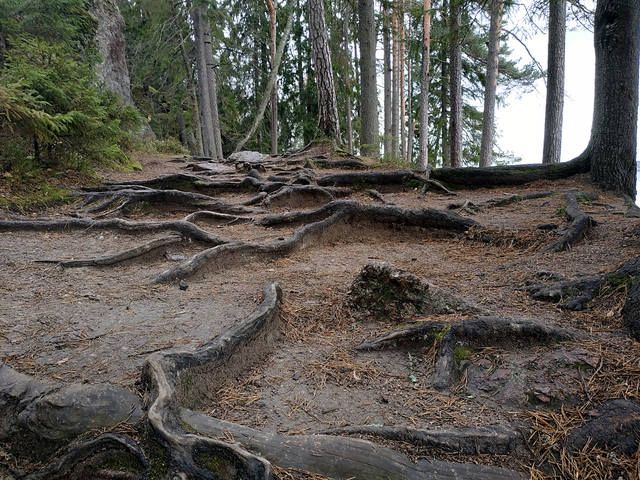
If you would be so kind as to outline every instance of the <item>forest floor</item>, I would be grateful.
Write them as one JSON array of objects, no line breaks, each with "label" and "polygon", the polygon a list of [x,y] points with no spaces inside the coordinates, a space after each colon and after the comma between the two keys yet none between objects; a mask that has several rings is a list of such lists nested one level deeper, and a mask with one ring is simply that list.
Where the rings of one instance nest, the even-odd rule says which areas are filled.
[{"label": "forest floor", "polygon": [[[532,478],[637,478],[638,454],[626,456],[588,447],[577,453],[563,449],[569,430],[586,422],[594,408],[612,398],[640,399],[640,344],[630,338],[622,321],[625,286],[604,291],[586,310],[573,312],[530,298],[526,285],[551,273],[570,278],[606,273],[640,253],[639,220],[625,218],[623,199],[596,189],[584,175],[563,180],[535,182],[524,186],[458,191],[457,198],[407,185],[374,186],[386,203],[409,209],[446,209],[450,203],[468,200],[477,206],[514,195],[553,191],[559,194],[492,207],[452,209],[480,224],[464,232],[364,222],[347,223],[293,252],[270,259],[257,255],[206,265],[181,282],[155,283],[154,277],[208,247],[187,239],[114,265],[71,268],[38,261],[89,258],[120,251],[163,236],[164,232],[137,232],[98,228],[49,231],[6,231],[0,234],[0,361],[20,372],[69,383],[108,382],[136,390],[142,366],[148,354],[178,347],[197,348],[249,315],[261,301],[263,286],[278,281],[283,293],[281,334],[274,348],[259,360],[203,395],[191,407],[216,418],[286,435],[314,434],[351,426],[390,425],[424,429],[502,425],[522,432],[527,447],[504,455],[448,453],[399,441],[362,436],[397,449],[412,458],[424,457],[508,467]],[[485,314],[508,318],[524,317],[578,333],[575,341],[514,347],[507,342],[475,346],[457,351],[456,362],[467,367],[452,387],[436,390],[433,385],[437,345],[376,351],[355,350],[357,346],[398,327],[398,323],[384,319],[361,320],[346,305],[352,282],[365,265],[384,261],[411,273],[473,305]],[[264,244],[290,237],[299,225],[263,226],[230,218],[198,220],[200,228],[228,240]],[[572,190],[599,195],[597,200],[579,204],[597,223],[584,239],[565,252],[545,251],[566,227],[564,192]],[[181,220],[195,208],[163,203],[141,202],[102,217],[140,221]],[[102,172],[109,181],[132,182],[185,172],[186,163],[163,155],[143,158],[140,172]],[[259,204],[245,215],[257,220],[267,215],[321,207],[316,198]],[[81,201],[32,213],[27,217],[55,219],[87,216]],[[255,191],[208,191],[215,199],[238,205],[254,196]],[[344,191],[348,199],[367,204],[383,205],[368,193],[368,184]],[[215,181],[244,178],[233,169],[203,171],[196,174]],[[286,163],[267,163],[262,176],[296,174]],[[456,323],[470,315],[454,311],[436,318]],[[333,168],[315,169],[307,174],[318,176],[352,171]],[[280,478],[320,478],[282,470]],[[417,315],[402,321],[431,321],[437,316]],[[16,214],[0,209],[0,220],[12,220]]]}]

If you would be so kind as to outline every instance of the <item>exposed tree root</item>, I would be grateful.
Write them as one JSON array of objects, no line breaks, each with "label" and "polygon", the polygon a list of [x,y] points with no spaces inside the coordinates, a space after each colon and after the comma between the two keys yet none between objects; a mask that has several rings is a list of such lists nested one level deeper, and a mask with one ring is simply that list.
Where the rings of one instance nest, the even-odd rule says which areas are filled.
[{"label": "exposed tree root", "polygon": [[85,198],[84,207],[102,199],[104,200],[85,210],[89,213],[96,213],[103,212],[116,203],[120,203],[117,207],[107,212],[107,214],[114,213],[128,207],[142,202],[163,204],[163,206],[172,205],[194,209],[209,208],[224,213],[239,214],[252,213],[256,211],[243,205],[231,204],[206,195],[178,190],[123,189],[114,191],[99,191],[78,193]]},{"label": "exposed tree root", "polygon": [[175,231],[181,233],[184,237],[210,244],[219,245],[229,242],[227,240],[212,234],[185,220],[140,222],[124,220],[118,218],[99,220],[88,218],[68,218],[66,219],[12,220],[0,220],[0,231],[45,231],[54,230],[58,231],[71,230],[105,229],[116,230],[123,230],[129,232],[142,232]]},{"label": "exposed tree root", "polygon": [[373,426],[365,426],[347,427],[329,430],[325,433],[332,434],[362,434],[406,442],[419,446],[424,446],[439,449],[445,451],[470,455],[483,454],[492,454],[505,455],[513,452],[522,440],[520,432],[501,426],[473,427],[425,430],[402,426]]},{"label": "exposed tree root", "polygon": [[367,189],[367,194],[374,199],[381,202],[382,203],[388,205],[395,205],[394,203],[387,200],[384,197],[381,193],[374,189],[369,189],[368,191]]},{"label": "exposed tree root", "polygon": [[334,188],[325,188],[312,185],[287,185],[272,193],[265,199],[264,206],[279,208],[279,207],[298,208],[308,206],[315,206],[319,204],[325,204],[335,200],[336,197],[350,195],[350,191]]},{"label": "exposed tree root", "polygon": [[486,208],[491,208],[504,206],[523,201],[548,197],[557,193],[555,192],[534,192],[534,193],[522,195],[516,194],[501,198],[492,199],[482,203],[476,204],[467,200],[463,202],[458,202],[452,203],[447,206],[448,209],[464,210],[469,213],[474,214],[481,209]]},{"label": "exposed tree root", "polygon": [[456,195],[438,182],[418,175],[408,170],[394,170],[389,171],[352,172],[348,173],[329,174],[321,177],[317,180],[317,184],[321,186],[336,186],[367,187],[375,185],[385,186],[386,185],[398,185],[413,186],[422,185],[434,188],[448,195]]},{"label": "exposed tree root", "polygon": [[313,212],[304,212],[272,216],[266,223],[263,219],[255,224],[272,225],[279,223],[290,223],[296,219],[312,219],[316,221],[297,229],[289,238],[265,244],[257,244],[241,242],[232,242],[202,251],[184,262],[162,273],[154,280],[157,284],[184,278],[193,274],[208,264],[213,263],[220,269],[229,264],[236,264],[260,258],[281,258],[297,250],[318,242],[334,228],[342,222],[350,223],[367,221],[378,224],[394,224],[459,231],[464,231],[473,226],[478,225],[474,221],[449,212],[431,209],[411,210],[393,206],[383,206],[363,204],[347,201],[335,201]]},{"label": "exposed tree root", "polygon": [[367,341],[355,348],[359,350],[376,350],[410,344],[423,344],[440,340],[436,361],[436,370],[433,384],[435,389],[444,389],[453,384],[456,379],[458,371],[454,357],[455,349],[461,346],[472,347],[484,347],[499,345],[504,348],[506,344],[548,344],[572,339],[576,336],[570,331],[549,326],[527,319],[508,319],[496,317],[479,317],[455,323],[432,321],[423,322],[398,329],[371,341]]},{"label": "exposed tree root", "polygon": [[371,167],[367,164],[354,158],[329,159],[325,156],[317,156],[305,161],[304,165],[310,168],[316,167],[323,168],[339,168],[359,170],[366,170]]},{"label": "exposed tree root", "polygon": [[65,268],[71,268],[93,266],[111,266],[146,254],[156,249],[181,242],[183,239],[182,235],[173,234],[167,236],[152,240],[138,246],[113,254],[93,258],[73,260],[36,260],[36,262],[43,263],[56,263]]},{"label": "exposed tree root", "polygon": [[498,186],[518,185],[532,182],[538,180],[552,180],[566,178],[577,174],[590,172],[590,157],[586,152],[572,161],[555,164],[525,165],[497,166],[480,168],[474,167],[446,168],[438,168],[431,171],[430,178],[437,180],[447,185],[452,185],[460,187],[475,188]]},{"label": "exposed tree root", "polygon": [[95,457],[99,458],[108,455],[128,455],[137,462],[140,470],[138,474],[130,472],[117,472],[105,469],[93,473],[94,478],[105,478],[135,480],[148,478],[149,466],[146,456],[138,445],[126,436],[107,433],[82,443],[68,446],[66,453],[42,470],[27,476],[26,480],[68,480],[88,478],[89,472],[85,472],[88,468],[99,466],[92,464]]},{"label": "exposed tree root", "polygon": [[205,219],[218,220],[224,222],[228,224],[237,223],[249,223],[254,221],[254,217],[232,215],[223,213],[201,210],[202,211],[197,211],[190,214],[184,218],[184,221],[194,223],[200,220]]},{"label": "exposed tree root", "polygon": [[627,288],[627,294],[623,311],[623,318],[635,339],[640,340],[640,257],[635,257],[609,273],[590,276],[573,280],[569,280],[550,274],[544,274],[554,282],[543,284],[536,282],[530,282],[528,289],[530,296],[536,300],[556,302],[560,308],[577,311],[585,309],[589,303],[599,295],[603,288],[608,287],[615,289],[622,287]]},{"label": "exposed tree root", "polygon": [[486,480],[500,480],[523,479],[522,474],[502,468],[440,461],[433,459],[420,459],[416,462],[393,450],[364,440],[330,435],[304,435],[286,436],[271,432],[264,432],[244,426],[226,422],[182,409],[180,413],[181,420],[200,433],[211,436],[231,435],[235,440],[245,447],[259,452],[272,463],[282,467],[309,471],[331,478],[339,479],[396,480],[452,480],[463,479]]},{"label": "exposed tree root", "polygon": [[[216,372],[221,373],[216,380],[221,381],[230,370],[242,368],[247,361],[256,360],[256,351],[264,350],[258,344],[269,340],[264,336],[270,332],[277,332],[278,310],[281,293],[276,283],[265,286],[263,302],[251,316],[195,352],[173,352],[165,354],[154,354],[147,360],[144,370],[144,379],[148,389],[150,401],[147,418],[156,435],[171,454],[171,464],[168,478],[225,478],[243,480],[270,480],[272,476],[269,462],[237,445],[206,436],[184,432],[178,418],[177,391],[186,375],[208,375],[209,382],[183,382],[181,386],[213,382],[215,387]],[[180,393],[184,396],[197,395],[196,391]],[[219,372],[222,365],[225,372]]]},{"label": "exposed tree root", "polygon": [[564,211],[571,222],[567,229],[561,238],[549,245],[546,250],[552,250],[557,252],[571,249],[573,245],[582,239],[595,222],[592,217],[587,214],[580,209],[578,203],[578,198],[586,198],[590,200],[595,199],[593,196],[574,191],[570,191],[565,194],[567,205]]}]

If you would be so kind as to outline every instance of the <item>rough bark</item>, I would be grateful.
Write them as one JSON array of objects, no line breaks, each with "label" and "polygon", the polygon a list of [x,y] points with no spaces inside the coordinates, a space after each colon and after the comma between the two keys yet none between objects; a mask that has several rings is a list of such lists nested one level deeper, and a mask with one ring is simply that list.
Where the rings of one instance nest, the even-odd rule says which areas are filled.
[{"label": "rough bark", "polygon": [[406,158],[406,153],[405,147],[406,141],[406,118],[405,71],[405,6],[404,4],[405,0],[399,0],[399,86],[400,90],[399,94],[400,114],[399,129],[400,127],[399,144],[399,158]]},{"label": "rough bark", "polygon": [[200,121],[202,129],[203,149],[205,156],[212,158],[216,156],[215,138],[210,93],[208,82],[208,73],[205,49],[204,30],[201,21],[205,14],[202,7],[196,7],[191,10],[191,15],[193,26],[196,57],[197,83],[198,87],[200,114]]},{"label": "rough bark", "polygon": [[598,0],[596,9],[594,31],[595,56],[596,54],[594,111],[590,142],[587,150],[591,157],[591,175],[594,181],[603,188],[627,194],[634,199],[636,194],[636,176],[639,48],[640,38],[640,0]]},{"label": "rough bark", "polygon": [[565,65],[566,8],[566,0],[551,0],[549,6],[548,60],[547,65],[547,85],[545,119],[543,153],[542,163],[559,163],[561,154],[564,95]]},{"label": "rough bark", "polygon": [[202,30],[204,51],[206,65],[207,83],[207,87],[209,91],[209,98],[211,105],[211,118],[213,129],[213,139],[215,150],[211,156],[221,162],[224,158],[222,148],[221,131],[219,117],[217,95],[217,85],[215,71],[215,65],[209,20],[205,10],[200,10],[200,26]]},{"label": "rough bark", "polygon": [[384,158],[392,158],[392,153],[392,71],[391,48],[391,22],[388,1],[383,1],[383,47],[384,51],[383,56],[384,60]]},{"label": "rough bark", "polygon": [[420,82],[420,125],[419,142],[420,146],[418,164],[420,169],[425,171],[429,168],[428,147],[428,138],[429,126],[428,121],[429,107],[428,102],[429,86],[430,64],[430,48],[431,42],[430,38],[431,24],[431,0],[424,0],[423,9],[423,27],[422,50],[422,62]]},{"label": "rough bark", "polygon": [[343,53],[345,57],[345,85],[346,89],[345,102],[346,139],[346,152],[351,155],[354,153],[353,146],[352,106],[351,102],[352,90],[351,65],[351,56],[349,43],[350,33],[349,29],[351,17],[351,10],[350,3],[346,2],[345,7],[345,11],[343,19]]},{"label": "rough bark", "polygon": [[451,0],[450,5],[449,31],[450,35],[449,60],[449,102],[450,106],[449,127],[450,164],[453,168],[462,166],[462,64],[461,29],[462,17],[460,0]]},{"label": "rough bark", "polygon": [[393,79],[392,84],[392,124],[391,122],[392,135],[391,140],[392,158],[399,158],[399,129],[400,125],[399,108],[400,101],[399,97],[400,93],[399,82],[400,84],[399,61],[399,47],[398,8],[398,2],[395,0],[393,4],[392,17],[392,47],[393,67],[392,75]]},{"label": "rough bark", "polygon": [[318,96],[319,128],[323,135],[340,142],[340,130],[336,96],[333,77],[333,71],[327,33],[324,8],[324,0],[308,0],[309,26],[312,55],[315,73]]},{"label": "rough bark", "polygon": [[573,245],[582,239],[595,222],[592,217],[585,213],[579,208],[578,201],[578,197],[592,200],[596,198],[576,191],[572,191],[565,194],[567,204],[564,211],[571,223],[566,230],[562,237],[550,245],[546,250],[552,250],[557,252],[571,249]]},{"label": "rough bark", "polygon": [[484,100],[483,125],[482,132],[480,156],[480,167],[485,167],[491,165],[493,149],[496,93],[498,73],[499,49],[499,44],[502,21],[502,13],[504,5],[504,0],[492,0],[490,6],[491,13],[490,18],[489,40],[487,66],[485,85]]},{"label": "rough bark", "polygon": [[358,35],[360,48],[360,77],[361,81],[360,110],[361,129],[360,136],[360,145],[361,153],[366,156],[379,157],[379,152],[377,98],[376,62],[376,27],[374,15],[374,0],[358,0],[359,11]]},{"label": "rough bark", "polygon": [[[277,92],[278,88],[277,76],[271,94],[271,155],[277,155],[278,151],[278,96]],[[275,63],[277,46],[276,27],[276,8],[272,0],[266,0],[267,6],[269,12],[270,26],[270,58],[272,67]]]}]

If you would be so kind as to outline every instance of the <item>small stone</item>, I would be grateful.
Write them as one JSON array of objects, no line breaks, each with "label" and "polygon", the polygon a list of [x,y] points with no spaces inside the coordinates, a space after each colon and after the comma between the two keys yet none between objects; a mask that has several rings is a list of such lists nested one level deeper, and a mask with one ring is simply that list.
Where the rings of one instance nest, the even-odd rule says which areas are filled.
[{"label": "small stone", "polygon": [[300,379],[300,375],[298,373],[294,373],[292,376],[292,378],[295,382],[296,381]]},{"label": "small stone", "polygon": [[189,287],[188,283],[184,280],[181,280],[179,283],[179,289],[183,291],[187,290],[188,286]]}]

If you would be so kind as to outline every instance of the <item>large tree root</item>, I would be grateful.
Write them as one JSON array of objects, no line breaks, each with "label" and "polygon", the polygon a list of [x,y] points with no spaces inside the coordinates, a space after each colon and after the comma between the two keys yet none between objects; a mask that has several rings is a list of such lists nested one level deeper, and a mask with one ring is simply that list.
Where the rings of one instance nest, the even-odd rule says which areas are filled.
[{"label": "large tree root", "polygon": [[478,317],[455,323],[432,321],[422,322],[394,330],[374,340],[367,341],[355,348],[359,350],[378,350],[388,348],[396,348],[402,345],[432,343],[440,339],[440,344],[436,359],[436,370],[433,384],[435,389],[444,389],[453,384],[459,372],[454,359],[456,349],[462,346],[476,348],[500,345],[503,349],[506,345],[539,344],[547,344],[574,339],[575,334],[567,330],[557,328],[526,319],[509,319],[494,317]]},{"label": "large tree root", "polygon": [[[82,443],[68,446],[66,453],[42,470],[31,474],[26,477],[27,480],[80,480],[91,477],[95,478],[133,480],[140,480],[148,478],[149,468],[149,463],[140,446],[125,436],[107,433]],[[123,453],[133,459],[139,467],[139,473],[115,471],[108,469],[97,469],[101,460],[105,460],[107,456],[122,456]]]},{"label": "large tree root", "polygon": [[461,209],[473,214],[477,211],[484,208],[490,208],[506,206],[511,204],[529,200],[538,199],[548,197],[556,194],[558,192],[547,191],[549,192],[536,192],[522,195],[516,194],[505,197],[493,199],[477,204],[473,203],[468,200],[461,202],[452,203],[447,206],[447,208],[456,210]]},{"label": "large tree root", "polygon": [[[196,388],[213,388],[232,371],[239,371],[247,362],[256,361],[258,352],[263,351],[276,332],[279,319],[278,309],[281,293],[276,283],[265,286],[263,302],[251,316],[195,352],[175,352],[152,355],[145,364],[144,377],[150,400],[148,412],[148,421],[161,442],[171,452],[171,462],[169,478],[189,478],[204,479],[225,478],[243,480],[271,480],[271,466],[267,460],[251,453],[238,445],[201,435],[185,432],[180,425],[178,409],[178,390],[182,389],[180,396],[192,399],[200,394]],[[194,377],[207,376],[207,381],[195,381]]]},{"label": "large tree root", "polygon": [[588,154],[583,154],[575,159],[568,162],[553,164],[528,165],[497,166],[480,168],[474,167],[446,168],[439,168],[431,171],[430,178],[437,180],[447,185],[451,185],[460,187],[475,188],[498,186],[518,185],[532,182],[538,180],[553,180],[565,178],[578,174],[590,172],[590,158]]},{"label": "large tree root", "polygon": [[570,191],[565,194],[567,205],[564,211],[571,222],[562,237],[548,246],[546,250],[552,250],[557,252],[561,251],[570,250],[574,244],[581,240],[595,222],[592,217],[582,211],[579,207],[578,202],[578,198],[586,198],[590,200],[596,199],[593,196],[574,191]]},{"label": "large tree root", "polygon": [[520,432],[501,426],[471,427],[426,430],[402,426],[367,426],[346,427],[329,430],[325,433],[334,434],[362,434],[410,443],[419,446],[423,446],[467,455],[490,454],[506,455],[514,451],[521,443],[522,438]]},{"label": "large tree root", "polygon": [[445,187],[440,183],[431,179],[426,178],[408,170],[395,170],[391,171],[380,171],[358,172],[331,174],[320,177],[316,183],[321,186],[349,186],[353,187],[364,186],[369,187],[375,185],[387,186],[392,185],[417,186],[420,185],[435,189],[448,195],[457,195]]},{"label": "large tree root", "polygon": [[89,218],[68,218],[64,219],[16,220],[0,220],[0,231],[55,231],[99,229],[121,230],[129,232],[144,232],[175,231],[192,240],[217,245],[228,243],[227,240],[203,230],[189,221],[182,220],[168,221],[152,221],[148,222],[130,221],[117,218],[100,220]]},{"label": "large tree root", "polygon": [[118,206],[108,211],[104,215],[111,214],[130,206],[144,202],[149,203],[158,203],[164,206],[178,206],[182,208],[197,209],[207,208],[223,213],[238,214],[253,213],[257,211],[242,205],[228,203],[206,195],[178,190],[122,189],[123,190],[107,191],[85,192],[76,195],[86,197],[84,207],[97,202],[98,203],[86,209],[87,213],[98,213],[103,212],[113,205],[118,203]]},{"label": "large tree root", "polygon": [[[430,209],[410,210],[388,205],[383,206],[344,201],[335,201],[314,212],[306,212],[307,218],[324,218],[299,228],[289,238],[265,244],[257,244],[241,242],[233,242],[203,251],[178,265],[161,273],[155,280],[157,284],[184,278],[193,274],[208,264],[214,263],[219,270],[230,264],[237,264],[259,258],[270,259],[284,257],[297,250],[319,242],[341,223],[370,222],[383,225],[395,224],[458,231],[464,231],[477,224],[472,220],[445,211]],[[296,214],[285,215],[277,217],[289,220]],[[273,225],[274,217],[267,224]],[[257,224],[266,225],[261,220]],[[304,218],[304,213],[297,217]]]},{"label": "large tree root", "polygon": [[65,268],[72,268],[92,266],[110,266],[139,257],[159,248],[178,243],[184,239],[181,235],[173,234],[168,236],[155,239],[135,247],[113,254],[93,258],[72,260],[36,260],[36,262],[43,263],[55,263]]},{"label": "large tree root", "polygon": [[496,480],[524,479],[523,475],[503,468],[447,462],[431,459],[420,459],[416,462],[393,450],[364,440],[330,435],[304,435],[286,436],[271,432],[265,432],[198,414],[183,408],[179,414],[182,421],[201,434],[220,437],[228,435],[245,447],[259,452],[272,463],[285,468],[293,468],[313,472],[333,479],[382,480],[455,480],[459,479]]},{"label": "large tree root", "polygon": [[543,284],[536,282],[531,282],[527,288],[531,297],[537,300],[556,302],[560,308],[577,311],[585,309],[590,302],[596,298],[605,287],[616,289],[622,287],[627,289],[625,304],[622,311],[623,319],[629,328],[633,337],[640,342],[640,257],[635,257],[614,270],[605,274],[590,276],[573,280],[569,280],[548,274],[543,275],[555,280],[551,283]]},{"label": "large tree root", "polygon": [[269,208],[280,208],[284,207],[291,208],[298,208],[325,204],[335,200],[336,197],[343,197],[349,195],[351,191],[335,188],[325,188],[312,185],[287,185],[268,195],[264,201],[264,205]]}]

